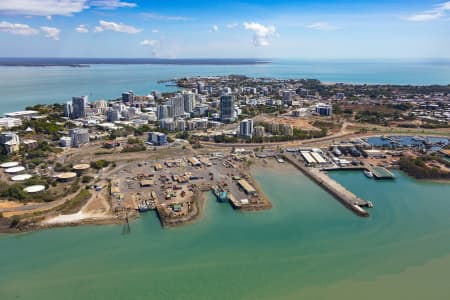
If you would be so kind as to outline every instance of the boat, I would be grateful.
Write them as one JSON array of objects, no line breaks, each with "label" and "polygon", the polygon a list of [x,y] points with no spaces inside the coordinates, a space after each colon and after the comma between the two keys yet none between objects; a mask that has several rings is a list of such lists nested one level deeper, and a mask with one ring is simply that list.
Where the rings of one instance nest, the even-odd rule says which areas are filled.
[{"label": "boat", "polygon": [[372,172],[368,170],[365,170],[363,171],[365,176],[369,178],[373,178],[374,176]]},{"label": "boat", "polygon": [[228,192],[227,192],[220,187],[221,186],[216,185],[214,186],[211,187],[211,188],[214,194],[218,200],[220,202],[224,202],[228,201]]},{"label": "boat", "polygon": [[278,163],[284,163],[284,161],[281,157],[277,156],[276,157],[276,161],[277,159]]}]

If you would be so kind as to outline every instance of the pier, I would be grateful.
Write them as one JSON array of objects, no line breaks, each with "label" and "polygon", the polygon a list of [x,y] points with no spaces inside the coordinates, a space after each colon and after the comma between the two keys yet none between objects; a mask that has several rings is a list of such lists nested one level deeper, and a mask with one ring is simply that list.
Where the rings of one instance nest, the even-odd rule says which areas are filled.
[{"label": "pier", "polygon": [[361,170],[361,171],[365,170],[370,171],[374,175],[375,179],[395,179],[395,175],[390,171],[387,169],[383,167],[374,166],[370,166],[366,164],[366,165],[362,166],[334,167],[328,167],[322,168],[319,170],[324,171],[332,171],[357,170]]},{"label": "pier", "polygon": [[368,168],[372,173],[376,179],[394,179],[395,177],[395,175],[384,167],[377,167],[373,166]]},{"label": "pier", "polygon": [[346,207],[359,216],[364,217],[368,217],[369,213],[361,207],[370,207],[372,206],[371,202],[361,199],[325,174],[318,169],[313,168],[309,168],[304,165],[300,162],[291,154],[285,154],[286,160],[323,188],[333,196],[341,203]]}]

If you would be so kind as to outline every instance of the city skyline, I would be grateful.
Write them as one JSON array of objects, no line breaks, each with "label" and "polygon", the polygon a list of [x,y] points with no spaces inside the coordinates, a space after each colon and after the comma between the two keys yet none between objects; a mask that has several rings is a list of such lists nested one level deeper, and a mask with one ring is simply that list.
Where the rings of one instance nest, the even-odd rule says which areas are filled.
[{"label": "city skyline", "polygon": [[235,58],[240,57],[273,58],[322,59],[405,58],[410,59],[450,58],[448,32],[450,17],[450,1],[320,1],[280,1],[275,3],[268,1],[223,1],[219,3],[179,1],[175,4],[162,1],[120,0],[7,0],[0,2],[0,57],[97,57],[152,58]]}]

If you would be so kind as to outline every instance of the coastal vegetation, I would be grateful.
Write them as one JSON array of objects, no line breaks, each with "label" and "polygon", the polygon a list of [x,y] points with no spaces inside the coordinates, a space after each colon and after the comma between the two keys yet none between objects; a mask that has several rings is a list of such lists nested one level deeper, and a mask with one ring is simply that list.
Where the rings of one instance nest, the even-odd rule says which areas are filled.
[{"label": "coastal vegetation", "polygon": [[443,179],[447,180],[450,179],[450,172],[441,170],[434,162],[437,162],[444,165],[448,168],[450,168],[450,162],[435,156],[426,156],[422,157],[415,157],[417,158],[409,157],[402,157],[399,161],[399,165],[400,169],[409,175],[417,179]]}]

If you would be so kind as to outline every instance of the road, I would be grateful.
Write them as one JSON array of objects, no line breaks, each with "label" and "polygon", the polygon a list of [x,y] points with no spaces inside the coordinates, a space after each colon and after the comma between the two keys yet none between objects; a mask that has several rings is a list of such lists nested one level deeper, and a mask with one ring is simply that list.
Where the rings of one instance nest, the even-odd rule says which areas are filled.
[{"label": "road", "polygon": [[273,146],[277,146],[294,147],[298,146],[305,145],[312,143],[322,142],[349,136],[354,134],[354,132],[347,132],[348,123],[344,122],[338,132],[332,135],[321,138],[316,138],[303,140],[293,141],[278,142],[266,143],[220,143],[200,141],[200,143],[204,146],[219,147],[223,147],[227,148],[232,147],[250,147]]}]

